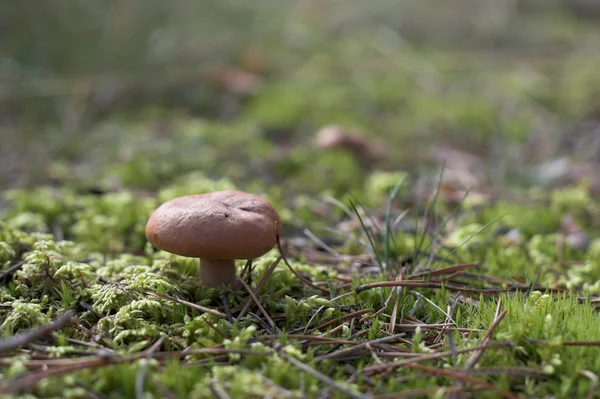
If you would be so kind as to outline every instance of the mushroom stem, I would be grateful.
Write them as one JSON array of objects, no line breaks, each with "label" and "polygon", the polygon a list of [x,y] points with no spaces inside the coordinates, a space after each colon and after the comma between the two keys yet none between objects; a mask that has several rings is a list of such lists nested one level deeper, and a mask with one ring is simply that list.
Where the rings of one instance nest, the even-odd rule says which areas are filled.
[{"label": "mushroom stem", "polygon": [[200,258],[200,275],[199,277],[202,284],[209,287],[215,287],[223,284],[232,286],[236,284],[235,259],[208,259]]}]

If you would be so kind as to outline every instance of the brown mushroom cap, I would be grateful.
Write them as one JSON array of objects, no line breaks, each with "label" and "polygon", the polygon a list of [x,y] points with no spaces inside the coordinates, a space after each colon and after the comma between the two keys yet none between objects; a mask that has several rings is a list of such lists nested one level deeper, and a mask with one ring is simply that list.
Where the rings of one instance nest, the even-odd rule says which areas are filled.
[{"label": "brown mushroom cap", "polygon": [[209,259],[252,259],[262,256],[276,245],[277,236],[281,234],[281,219],[270,203],[253,194],[230,190],[203,194],[183,196],[164,203],[153,212],[146,225],[146,238],[155,246],[166,251],[179,255]]},{"label": "brown mushroom cap", "polygon": [[355,130],[336,125],[327,125],[319,130],[316,134],[314,141],[316,147],[322,150],[340,150],[350,152],[361,161],[367,163],[371,163],[378,160],[387,158],[387,149],[383,143],[373,138],[369,138],[360,132]]}]

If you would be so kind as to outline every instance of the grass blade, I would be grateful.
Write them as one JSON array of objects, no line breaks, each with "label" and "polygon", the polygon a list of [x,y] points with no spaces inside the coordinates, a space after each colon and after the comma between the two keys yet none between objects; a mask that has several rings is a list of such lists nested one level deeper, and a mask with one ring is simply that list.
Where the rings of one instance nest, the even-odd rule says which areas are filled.
[{"label": "grass blade", "polygon": [[370,244],[381,271],[384,271],[382,260],[378,250],[375,244],[375,242],[365,224],[358,210],[353,201],[349,199],[352,209],[358,218],[362,227],[362,228],[365,233]]}]

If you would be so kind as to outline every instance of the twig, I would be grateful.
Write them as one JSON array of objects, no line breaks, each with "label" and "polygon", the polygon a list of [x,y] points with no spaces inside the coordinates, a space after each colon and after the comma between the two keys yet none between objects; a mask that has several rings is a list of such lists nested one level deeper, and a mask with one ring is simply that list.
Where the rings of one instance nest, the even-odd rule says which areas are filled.
[{"label": "twig", "polygon": [[[483,354],[486,348],[485,347],[488,343],[491,339],[495,330],[507,313],[507,310],[500,312],[502,305],[502,298],[498,302],[497,306],[494,320],[491,325],[484,337],[482,345],[484,346],[483,348],[472,353],[470,357],[467,360],[464,366],[464,370],[468,370],[473,369],[476,364],[479,360]],[[456,386],[463,387],[465,382],[464,380],[459,380]],[[453,394],[452,398],[458,399],[457,394]]]},{"label": "twig", "polygon": [[224,294],[220,294],[220,298],[223,304],[227,321],[231,324],[233,324],[233,318],[232,313],[227,296]]},{"label": "twig", "polygon": [[382,362],[381,360],[374,351],[372,347],[368,342],[365,347],[369,352],[371,354],[371,358],[378,364],[383,364],[383,360]]},{"label": "twig", "polygon": [[135,391],[136,399],[145,399],[144,390],[144,382],[145,378],[149,365],[149,361],[152,354],[158,350],[164,341],[166,336],[161,336],[147,351],[147,356],[146,360],[141,367],[136,376],[135,385]]},{"label": "twig", "polygon": [[[365,309],[347,314],[341,317],[341,321],[344,322],[355,317],[361,316],[365,314],[374,311],[371,309]],[[305,329],[305,333],[313,332],[313,331],[322,329],[330,326],[335,324],[335,323],[339,321],[339,319],[335,319],[318,326],[311,329],[307,331]]]},{"label": "twig", "polygon": [[[564,341],[560,344],[563,346],[600,346],[600,341]],[[547,344],[549,340],[532,339],[528,339],[528,342],[535,344]]]},{"label": "twig", "polygon": [[470,382],[476,384],[481,385],[497,393],[503,397],[507,399],[518,399],[518,397],[509,392],[505,391],[490,383],[481,379],[462,374],[458,372],[451,370],[437,368],[426,366],[419,364],[410,364],[406,366],[411,368],[415,368],[424,371],[429,372],[435,375],[442,375],[460,380],[466,382]]},{"label": "twig", "polygon": [[350,398],[357,399],[367,399],[368,396],[357,393],[341,385],[337,382],[329,377],[301,362],[295,358],[282,351],[278,351],[277,354],[284,359],[302,371],[312,376],[323,383],[343,394]]},{"label": "twig", "polygon": [[[300,334],[288,334],[285,336],[289,339],[296,339],[300,341],[314,341],[317,345],[325,344],[342,345],[346,344],[353,345],[357,342],[350,340],[338,339],[329,337],[308,335]],[[281,335],[265,335],[254,338],[261,341],[266,340],[277,340],[281,339]]]},{"label": "twig", "polygon": [[474,387],[470,389],[466,389],[455,387],[437,387],[433,388],[422,388],[400,392],[396,392],[374,396],[372,399],[403,399],[431,397],[437,397],[436,393],[452,393],[471,392],[484,390],[484,387]]},{"label": "twig", "polygon": [[456,367],[458,358],[457,353],[456,343],[452,334],[446,334],[447,339],[449,348],[451,353],[452,360],[452,364]]},{"label": "twig", "polygon": [[223,388],[219,385],[215,379],[211,379],[209,383],[209,389],[216,399],[231,399],[230,397]]},{"label": "twig", "polygon": [[[252,267],[252,261],[253,260],[249,259],[244,266],[241,273],[239,275],[240,278],[244,279],[248,278],[248,280],[250,280]],[[248,276],[245,275],[248,274]]]},{"label": "twig", "polygon": [[273,335],[278,334],[282,333],[281,332],[280,330],[275,331],[274,327],[271,327],[268,322],[264,320],[259,316],[256,314],[252,312],[248,312],[248,316],[255,319],[259,324],[259,327],[263,329],[269,334]]},{"label": "twig", "polygon": [[316,358],[315,361],[319,361],[344,356],[346,356],[355,352],[366,346],[368,344],[372,345],[376,345],[393,341],[406,336],[406,333],[400,333],[394,335],[361,343],[352,347],[343,349],[338,351],[327,354]]},{"label": "twig", "polygon": [[345,368],[353,374],[346,381],[350,383],[354,383],[360,376],[363,381],[376,389],[381,392],[387,393],[389,391],[380,384],[370,378],[366,376],[361,374],[359,370],[352,366],[350,363],[345,364]]},{"label": "twig", "polygon": [[454,321],[450,315],[450,312],[446,312],[437,305],[431,300],[422,294],[416,291],[412,290],[408,291],[420,299],[422,299],[429,303],[432,306],[442,313],[446,318],[446,323],[450,322],[456,326],[457,327],[459,326],[458,325],[455,320]]},{"label": "twig", "polygon": [[424,330],[435,330],[439,329],[440,331],[447,329],[455,331],[472,332],[484,331],[477,329],[469,328],[451,327],[454,325],[451,323],[438,323],[434,324],[418,323],[405,323],[403,324],[397,324],[395,329],[400,329],[408,331],[414,331],[418,327]]},{"label": "twig", "polygon": [[365,374],[372,375],[392,370],[396,368],[418,363],[423,361],[434,360],[458,354],[472,352],[484,348],[496,348],[511,347],[515,345],[509,341],[493,341],[485,345],[479,345],[474,347],[461,349],[454,351],[441,352],[432,354],[428,354],[421,356],[409,359],[388,363],[384,365],[375,365],[367,366],[361,371]]},{"label": "twig", "polygon": [[331,299],[330,298],[330,302],[334,302],[339,300],[345,297],[351,296],[355,294],[355,293],[351,291],[343,294],[341,294],[339,295]]},{"label": "twig", "polygon": [[294,396],[293,392],[290,391],[278,385],[274,382],[268,378],[262,375],[259,375],[259,378],[267,385],[278,391],[278,396],[276,396],[281,398],[285,397],[286,398]]},{"label": "twig", "polygon": [[1,281],[6,277],[12,274],[21,268],[26,262],[24,261],[19,261],[14,265],[10,267],[4,271],[0,273],[0,281]]},{"label": "twig", "polygon": [[[389,327],[389,333],[392,334],[394,333],[397,320],[398,309],[400,297],[401,288],[396,288],[391,291],[395,293],[394,307],[393,305],[392,312]],[[398,277],[398,280],[402,280],[402,276],[401,273]]]},{"label": "twig", "polygon": [[163,299],[168,300],[185,305],[193,309],[198,310],[202,312],[210,314],[220,318],[227,318],[226,314],[224,314],[215,310],[186,301],[178,298],[173,297],[163,294],[151,291],[143,291],[143,293],[156,297]]},{"label": "twig", "polygon": [[40,327],[36,329],[20,333],[4,340],[0,341],[0,353],[9,351],[35,341],[52,332],[64,328],[71,320],[75,315],[73,311],[67,311],[58,319],[46,325]]},{"label": "twig", "polygon": [[[485,346],[491,339],[496,329],[508,312],[505,310],[499,313],[501,307],[502,301],[500,300],[497,307],[496,316],[489,329],[486,333],[482,345]],[[473,352],[465,364],[464,369],[470,369],[474,367],[481,357],[486,348],[485,347],[481,349]]]},{"label": "twig", "polygon": [[[529,286],[517,286],[505,289],[492,289],[488,288],[484,289],[477,289],[449,284],[434,282],[429,282],[421,280],[406,280],[402,281],[385,281],[375,282],[355,287],[355,292],[358,294],[368,289],[383,287],[413,287],[446,289],[452,291],[460,291],[480,294],[485,295],[494,295],[504,293],[523,291],[527,291],[532,288]],[[553,292],[561,292],[563,291],[551,288],[542,288],[545,290]]]},{"label": "twig", "polygon": [[591,380],[590,390],[589,390],[587,398],[590,399],[594,399],[596,393],[598,389],[599,384],[599,380],[598,376],[590,371],[586,370],[581,370],[578,372]]},{"label": "twig", "polygon": [[513,375],[522,377],[543,378],[547,378],[549,375],[549,373],[536,369],[525,367],[480,367],[482,368],[470,369],[464,369],[460,371],[467,375]]},{"label": "twig", "polygon": [[366,317],[366,319],[372,319],[376,317],[385,312],[391,301],[394,296],[395,290],[393,290],[395,289],[391,290],[382,307],[378,310],[372,314]]},{"label": "twig", "polygon": [[283,259],[285,264],[294,275],[304,284],[310,287],[330,296],[330,291],[326,289],[317,286],[303,277],[297,272],[293,268],[285,256],[285,252],[282,250],[279,238],[277,235],[277,246],[281,256]]},{"label": "twig", "polygon": [[479,268],[481,264],[465,264],[457,265],[441,269],[426,271],[415,273],[409,276],[408,279],[412,279],[418,277],[430,277],[444,275],[453,274],[459,271],[462,271],[468,269],[475,268]]},{"label": "twig", "polygon": [[229,338],[227,336],[227,335],[220,330],[218,328],[205,318],[202,318],[202,319],[209,327],[210,328],[218,334],[225,339]]},{"label": "twig", "polygon": [[[220,347],[214,347],[212,348],[206,348],[182,351],[159,352],[152,354],[148,354],[148,351],[124,356],[103,356],[89,357],[82,359],[55,359],[33,360],[25,362],[25,367],[41,367],[41,371],[33,372],[19,377],[0,385],[0,393],[5,393],[14,392],[26,389],[49,377],[67,374],[73,372],[84,369],[91,369],[116,364],[129,363],[136,360],[147,357],[154,359],[159,359],[182,358],[191,355],[217,355],[233,353],[248,355],[264,356],[264,352],[260,352],[248,350],[240,350],[228,349]],[[11,364],[10,359],[5,365]],[[55,366],[49,369],[48,366]]]},{"label": "twig", "polygon": [[320,313],[326,309],[326,306],[320,306],[307,322],[303,332],[306,333],[310,327],[311,327],[314,320],[318,317]]},{"label": "twig", "polygon": [[269,324],[273,329],[277,329],[277,328],[274,322],[264,308],[255,294],[246,282],[238,278],[238,279],[244,287],[248,292],[251,298],[256,304],[260,311],[263,315]]},{"label": "twig", "polygon": [[[266,283],[270,277],[272,273],[277,266],[279,264],[283,257],[281,254],[277,259],[269,268],[263,277],[254,290],[254,294],[257,295],[261,292],[260,291]],[[237,317],[238,320],[242,318],[249,309],[252,302],[252,298],[249,298]]]},{"label": "twig", "polygon": [[304,234],[312,241],[323,248],[325,250],[331,255],[337,258],[341,257],[341,254],[339,253],[329,246],[319,238],[307,228],[306,227],[303,231]]},{"label": "twig", "polygon": [[154,378],[153,381],[154,386],[160,395],[162,397],[166,399],[177,399],[179,398],[175,393],[171,391],[165,386]]}]

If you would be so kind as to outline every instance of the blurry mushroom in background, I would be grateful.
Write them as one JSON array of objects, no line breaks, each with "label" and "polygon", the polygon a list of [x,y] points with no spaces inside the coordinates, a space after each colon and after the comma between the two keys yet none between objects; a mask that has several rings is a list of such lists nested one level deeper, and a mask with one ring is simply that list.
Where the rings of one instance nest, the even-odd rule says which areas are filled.
[{"label": "blurry mushroom in background", "polygon": [[256,74],[235,68],[222,68],[220,69],[212,69],[205,72],[204,77],[207,82],[217,87],[227,90],[228,92],[240,95],[250,95],[256,92],[262,83],[262,78]]},{"label": "blurry mushroom in background", "polygon": [[383,159],[387,158],[387,151],[383,143],[377,140],[370,140],[357,131],[336,125],[329,125],[322,128],[316,133],[315,140],[315,146],[322,150],[340,150],[350,152],[364,164],[370,164]]},{"label": "blurry mushroom in background", "polygon": [[572,248],[578,250],[586,250],[589,246],[591,242],[589,237],[580,227],[575,220],[571,215],[567,214],[562,217],[560,227],[560,231],[564,236],[565,242]]},{"label": "blurry mushroom in background", "polygon": [[146,236],[151,244],[165,251],[183,256],[200,258],[200,282],[211,288],[222,284],[236,286],[235,259],[252,259],[262,256],[274,247],[282,233],[281,220],[277,212],[270,203],[255,195],[243,192],[227,190],[204,194],[182,196],[164,203],[153,212],[146,225]]}]

